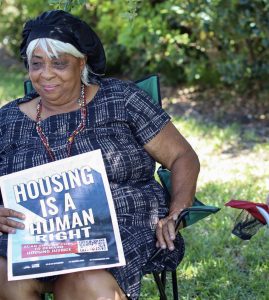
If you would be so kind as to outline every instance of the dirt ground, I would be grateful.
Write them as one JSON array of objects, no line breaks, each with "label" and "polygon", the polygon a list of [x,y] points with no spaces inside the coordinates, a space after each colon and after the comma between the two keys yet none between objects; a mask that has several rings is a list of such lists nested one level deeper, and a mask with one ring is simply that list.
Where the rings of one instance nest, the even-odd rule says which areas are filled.
[{"label": "dirt ground", "polygon": [[[168,113],[172,116],[181,116],[194,118],[203,123],[216,125],[220,128],[224,128],[232,123],[240,124],[240,138],[237,145],[222,145],[222,151],[215,151],[207,145],[205,141],[201,138],[189,136],[187,138],[199,156],[201,164],[201,170],[198,182],[198,187],[209,182],[215,181],[228,182],[232,180],[237,180],[244,181],[250,174],[257,178],[268,178],[265,184],[269,193],[269,158],[266,147],[261,147],[261,151],[253,150],[257,145],[266,145],[269,141],[269,119],[265,108],[257,107],[252,98],[249,104],[241,99],[235,99],[230,102],[221,102],[224,96],[221,91],[205,90],[196,90],[193,88],[175,88],[164,87],[161,91],[164,96],[163,102],[163,106]],[[243,138],[246,136],[251,136],[248,138]]]},{"label": "dirt ground", "polygon": [[173,115],[182,115],[197,118],[206,122],[213,122],[223,127],[227,125],[235,122],[240,124],[243,130],[253,130],[265,141],[267,141],[269,137],[269,99],[262,99],[262,101],[250,96],[237,94],[228,88],[224,89],[201,89],[193,87],[189,88],[181,87],[162,87],[161,89],[162,97],[164,98],[163,103],[164,107]]}]

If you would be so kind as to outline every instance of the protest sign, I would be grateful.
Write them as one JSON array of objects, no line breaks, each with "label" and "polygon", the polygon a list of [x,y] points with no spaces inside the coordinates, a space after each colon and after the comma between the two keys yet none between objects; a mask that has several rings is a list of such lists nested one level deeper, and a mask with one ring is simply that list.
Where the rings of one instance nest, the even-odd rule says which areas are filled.
[{"label": "protest sign", "polygon": [[115,210],[103,160],[100,149],[11,174],[0,177],[0,184],[5,207],[24,213],[26,217],[24,230],[17,230],[15,234],[9,234],[8,241],[8,280],[14,280],[43,277],[85,270],[107,268],[124,265],[125,261]]}]

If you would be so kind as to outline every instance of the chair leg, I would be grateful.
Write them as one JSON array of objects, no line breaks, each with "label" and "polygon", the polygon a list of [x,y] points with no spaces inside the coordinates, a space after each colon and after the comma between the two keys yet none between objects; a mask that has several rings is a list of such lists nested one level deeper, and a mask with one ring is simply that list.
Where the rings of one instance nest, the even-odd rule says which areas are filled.
[{"label": "chair leg", "polygon": [[160,273],[153,272],[153,275],[157,286],[159,291],[160,296],[160,300],[167,300],[167,297],[165,293],[165,286],[164,286],[159,274]]},{"label": "chair leg", "polygon": [[161,272],[161,279],[164,289],[166,288],[166,274],[167,274],[165,270]]},{"label": "chair leg", "polygon": [[172,279],[173,295],[173,300],[179,300],[178,286],[177,283],[177,275],[176,270],[175,270],[171,272],[172,274]]}]

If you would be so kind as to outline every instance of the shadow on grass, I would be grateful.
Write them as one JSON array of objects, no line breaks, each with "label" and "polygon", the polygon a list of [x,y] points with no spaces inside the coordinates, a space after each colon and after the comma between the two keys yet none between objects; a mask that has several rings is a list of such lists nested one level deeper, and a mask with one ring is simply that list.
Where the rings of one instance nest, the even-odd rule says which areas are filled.
[{"label": "shadow on grass", "polygon": [[190,117],[182,116],[184,117],[174,116],[172,120],[174,123],[183,134],[184,136],[188,135],[191,139],[192,136],[199,137],[204,140],[209,142],[216,150],[220,150],[223,153],[228,153],[234,156],[238,155],[239,151],[246,150],[252,151],[256,149],[260,146],[268,148],[269,138],[268,139],[269,127],[268,132],[258,126],[244,126],[239,123],[233,123],[221,124],[211,121],[207,121],[201,118],[203,117],[198,118]]}]

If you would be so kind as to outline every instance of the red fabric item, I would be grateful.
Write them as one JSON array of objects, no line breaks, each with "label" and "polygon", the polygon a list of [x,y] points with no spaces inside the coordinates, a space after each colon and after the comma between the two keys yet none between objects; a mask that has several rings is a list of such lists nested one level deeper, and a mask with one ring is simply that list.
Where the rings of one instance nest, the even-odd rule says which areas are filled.
[{"label": "red fabric item", "polygon": [[269,214],[269,207],[267,204],[263,203],[259,203],[251,202],[243,200],[232,200],[225,204],[225,206],[229,206],[234,208],[247,210],[253,217],[257,219],[263,224],[267,224],[266,221],[262,215],[258,210],[256,207],[257,206],[261,207],[267,211]]}]

